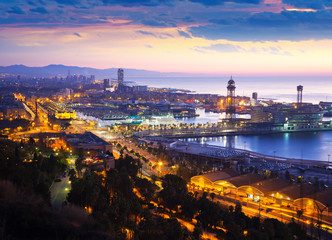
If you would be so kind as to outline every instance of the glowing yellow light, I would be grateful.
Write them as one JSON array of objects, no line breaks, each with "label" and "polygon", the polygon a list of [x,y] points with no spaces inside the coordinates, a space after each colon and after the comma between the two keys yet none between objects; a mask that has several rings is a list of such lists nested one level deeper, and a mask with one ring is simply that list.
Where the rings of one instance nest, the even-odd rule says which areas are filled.
[{"label": "glowing yellow light", "polygon": [[294,8],[290,8],[285,10],[290,11],[306,12],[317,12],[317,10],[311,9],[300,9]]}]

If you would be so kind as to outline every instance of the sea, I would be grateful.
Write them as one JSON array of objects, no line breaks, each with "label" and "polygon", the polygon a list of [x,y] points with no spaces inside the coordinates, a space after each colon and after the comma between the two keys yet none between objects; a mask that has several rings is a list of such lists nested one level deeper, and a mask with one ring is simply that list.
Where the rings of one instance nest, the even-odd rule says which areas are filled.
[{"label": "sea", "polygon": [[[187,138],[182,140],[221,146],[248,150],[273,156],[310,160],[329,161],[330,155],[332,160],[332,131],[327,131],[323,132],[311,132],[281,133],[261,135],[246,135],[215,137]],[[296,102],[297,96],[297,85],[303,85],[303,102],[308,102],[316,104],[322,101],[332,101],[332,76],[232,76],[236,86],[236,95],[251,97],[253,91],[258,93],[258,98],[265,99],[271,99],[277,102]],[[226,88],[230,76],[207,77],[205,76],[199,77],[195,76],[193,77],[183,77],[137,78],[131,79],[139,85],[147,85],[151,87],[186,89],[198,93],[206,93],[224,95],[228,94]],[[219,113],[205,112],[203,108],[196,111],[200,116],[195,118],[179,119],[188,123],[204,123],[208,122],[212,123],[217,122],[222,117]]]},{"label": "sea", "polygon": [[[259,98],[271,99],[280,102],[296,102],[297,94],[297,85],[303,85],[303,102],[319,103],[319,101],[332,101],[332,76],[237,76],[232,76],[236,86],[236,95],[251,97],[253,92],[257,92]],[[231,76],[220,76],[216,77],[204,76],[199,77],[195,76],[192,77],[156,77],[152,78],[144,77],[134,77],[127,79],[138,85],[148,85],[149,87],[168,88],[184,89],[192,91],[196,93],[227,95],[227,83]]]}]

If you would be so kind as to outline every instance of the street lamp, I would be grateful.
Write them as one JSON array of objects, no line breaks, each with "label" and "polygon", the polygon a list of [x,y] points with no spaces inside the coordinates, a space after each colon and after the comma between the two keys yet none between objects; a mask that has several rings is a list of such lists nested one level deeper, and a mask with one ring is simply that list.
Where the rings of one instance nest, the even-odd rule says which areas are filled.
[{"label": "street lamp", "polygon": [[163,164],[160,160],[158,163],[159,169],[159,174],[161,177],[161,168]]}]

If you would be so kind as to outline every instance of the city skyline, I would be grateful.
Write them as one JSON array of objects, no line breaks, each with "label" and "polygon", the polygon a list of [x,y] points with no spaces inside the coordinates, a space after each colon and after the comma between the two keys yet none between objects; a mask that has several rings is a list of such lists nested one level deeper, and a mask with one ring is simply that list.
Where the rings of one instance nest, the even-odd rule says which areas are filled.
[{"label": "city skyline", "polygon": [[0,40],[2,57],[0,65],[23,64],[29,66],[44,66],[50,64],[62,64],[103,69],[113,67],[135,68],[155,71],[215,74],[265,74],[269,75],[286,74],[307,74],[330,75],[332,70],[329,58],[332,52],[331,8],[332,2],[327,0],[316,1],[270,0],[234,0],[226,1],[222,0],[208,1],[199,0],[169,1],[154,0],[130,1],[103,0],[97,1],[73,1],[59,0],[49,1],[34,0],[30,1],[17,0],[0,2],[1,19],[0,24]]}]

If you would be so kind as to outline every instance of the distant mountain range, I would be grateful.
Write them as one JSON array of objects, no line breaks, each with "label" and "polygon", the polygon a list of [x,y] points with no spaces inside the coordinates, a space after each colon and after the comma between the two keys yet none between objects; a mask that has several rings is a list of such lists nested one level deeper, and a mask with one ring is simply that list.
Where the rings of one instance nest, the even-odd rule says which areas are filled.
[{"label": "distant mountain range", "polygon": [[[42,77],[63,76],[67,76],[69,70],[71,75],[77,74],[80,75],[95,75],[96,79],[101,79],[108,78],[117,79],[117,72],[118,68],[100,69],[85,67],[72,66],[58,65],[53,64],[48,66],[40,67],[30,67],[23,65],[0,66],[0,73],[5,73],[19,75],[29,77]],[[134,69],[128,69],[124,68],[125,76],[126,79],[133,77],[178,77],[193,76],[193,74],[177,73],[164,73],[155,71],[151,71]]]}]

